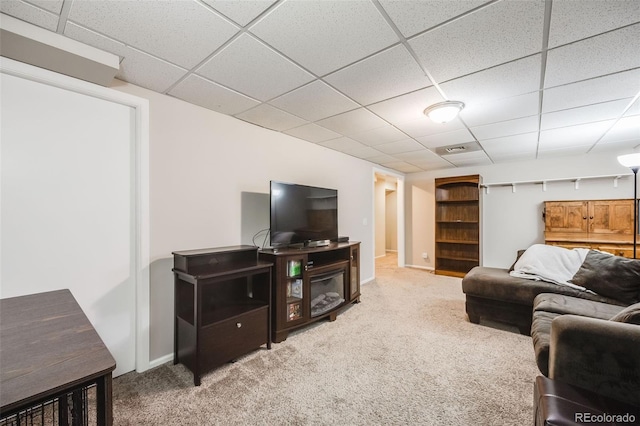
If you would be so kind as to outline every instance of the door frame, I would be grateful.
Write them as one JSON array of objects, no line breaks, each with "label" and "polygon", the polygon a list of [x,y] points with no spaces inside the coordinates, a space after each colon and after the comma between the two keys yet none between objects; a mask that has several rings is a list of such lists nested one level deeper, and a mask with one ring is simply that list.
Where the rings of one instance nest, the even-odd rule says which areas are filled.
[{"label": "door frame", "polygon": [[134,246],[133,260],[135,273],[135,343],[135,368],[137,372],[142,372],[150,368],[149,355],[149,329],[150,325],[149,310],[149,262],[150,258],[149,211],[149,104],[148,100],[40,68],[0,56],[0,72],[5,74],[119,104],[132,108],[134,116],[135,130],[132,135],[134,145],[133,162],[133,188]]},{"label": "door frame", "polygon": [[[372,193],[372,204],[371,208],[372,224],[372,258],[375,259],[375,243],[376,239],[375,206],[376,199],[375,192],[375,186],[376,174],[381,175],[389,176],[397,180],[397,234],[398,254],[397,267],[405,267],[405,205],[404,186],[405,178],[404,174],[394,172],[374,166],[372,169],[371,183]],[[375,267],[374,269],[374,277],[375,275]]]}]

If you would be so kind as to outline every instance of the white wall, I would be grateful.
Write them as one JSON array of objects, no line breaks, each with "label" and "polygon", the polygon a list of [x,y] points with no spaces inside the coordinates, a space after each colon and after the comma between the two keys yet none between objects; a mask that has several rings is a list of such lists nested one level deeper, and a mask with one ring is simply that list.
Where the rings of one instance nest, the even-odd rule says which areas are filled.
[{"label": "white wall", "polygon": [[374,275],[371,207],[373,203],[371,187],[372,164],[280,133],[269,130],[123,82],[118,82],[113,88],[150,100],[150,237],[151,241],[150,294],[150,360],[163,361],[173,354],[173,300],[172,251],[241,244],[242,192],[268,193],[270,179],[339,189],[339,233],[362,242],[361,279],[368,282]]},{"label": "white wall", "polygon": [[[512,263],[518,250],[544,241],[544,224],[542,220],[543,201],[552,200],[612,199],[633,197],[633,180],[631,176],[620,179],[615,188],[613,178],[580,181],[577,191],[573,182],[548,182],[544,192],[541,185],[529,184],[517,185],[515,194],[511,186],[491,187],[488,195],[482,190],[481,245],[482,264],[486,266],[507,267]],[[435,250],[434,235],[434,179],[438,177],[480,174],[485,184],[492,183],[546,179],[555,179],[619,174],[630,175],[630,171],[617,162],[616,155],[629,152],[612,152],[587,155],[483,166],[449,169],[408,175],[406,181],[406,220],[409,225],[407,235],[407,264],[433,267],[435,262],[433,254]],[[426,262],[421,257],[422,251],[430,254]]]}]

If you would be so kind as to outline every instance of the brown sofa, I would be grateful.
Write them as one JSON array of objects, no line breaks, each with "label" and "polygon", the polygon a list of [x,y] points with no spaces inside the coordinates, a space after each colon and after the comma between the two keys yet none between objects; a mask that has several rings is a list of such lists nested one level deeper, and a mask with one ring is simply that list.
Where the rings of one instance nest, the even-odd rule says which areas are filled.
[{"label": "brown sofa", "polygon": [[508,269],[475,267],[461,280],[466,299],[466,309],[470,322],[479,323],[481,318],[516,325],[522,334],[531,334],[538,368],[542,374],[553,380],[593,392],[624,403],[640,406],[640,260],[627,259],[591,250],[569,283],[587,289],[583,290],[569,286],[511,276]]},{"label": "brown sofa", "polygon": [[533,304],[535,297],[542,293],[553,293],[622,306],[629,304],[611,298],[578,290],[571,287],[559,285],[543,281],[534,281],[509,275],[509,269],[478,266],[472,269],[462,280],[462,289],[465,294],[466,302],[466,312],[470,321],[479,324],[481,319],[505,323],[516,326],[522,334],[529,335],[531,331]]}]

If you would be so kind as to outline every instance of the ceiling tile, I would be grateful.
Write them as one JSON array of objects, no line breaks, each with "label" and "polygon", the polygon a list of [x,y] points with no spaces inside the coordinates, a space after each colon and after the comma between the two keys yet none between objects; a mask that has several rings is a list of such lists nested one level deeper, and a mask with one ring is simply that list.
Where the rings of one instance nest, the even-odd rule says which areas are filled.
[{"label": "ceiling tile", "polygon": [[498,154],[494,156],[490,156],[494,164],[503,163],[508,163],[520,161],[529,161],[534,160],[538,157],[536,152],[528,152],[524,151],[526,152],[522,152],[511,154]]},{"label": "ceiling tile", "polygon": [[246,110],[259,104],[259,102],[195,75],[191,75],[171,90],[168,94],[175,97],[194,104],[225,114],[233,115]]},{"label": "ceiling tile", "polygon": [[401,160],[412,164],[430,162],[436,163],[442,161],[441,157],[436,154],[428,149],[421,146],[419,150],[412,151],[394,154],[394,157]]},{"label": "ceiling tile", "polygon": [[121,60],[119,70],[115,77],[121,80],[152,90],[163,93],[187,73],[187,70],[181,68],[128,46],[72,23],[67,23],[64,32],[65,36],[120,56]]},{"label": "ceiling tile", "polygon": [[529,57],[450,81],[439,85],[449,99],[462,101],[467,105],[482,104],[490,101],[538,91],[540,87],[540,78],[541,58],[540,54]]},{"label": "ceiling tile", "polygon": [[[63,6],[64,0],[25,0],[25,3],[29,3],[34,5],[40,8],[55,14],[59,15],[61,12]],[[4,3],[7,0],[3,0]]]},{"label": "ceiling tile", "polygon": [[310,123],[299,127],[293,128],[283,132],[295,137],[315,143],[326,141],[332,139],[338,138],[342,135],[325,128],[312,123]]},{"label": "ceiling tile", "polygon": [[634,141],[638,144],[640,144],[640,115],[636,115],[623,118],[618,121],[604,136],[599,143],[611,143],[627,141]]},{"label": "ceiling tile", "polygon": [[466,105],[464,109],[460,112],[460,116],[468,126],[476,126],[494,123],[538,114],[540,93],[536,91],[522,95],[490,101],[485,103],[478,103],[472,102]]},{"label": "ceiling tile", "polygon": [[451,154],[452,155],[443,155],[442,158],[452,163],[457,166],[485,165],[493,164],[492,163],[491,159],[486,155],[484,151],[474,151],[474,152]]},{"label": "ceiling tile", "polygon": [[203,65],[196,70],[197,74],[259,100],[266,101],[311,81],[314,77],[290,61],[247,34],[243,34],[219,52]]},{"label": "ceiling tile", "polygon": [[462,1],[440,0],[422,1],[424,0],[379,0],[383,7],[401,32],[405,37],[409,37],[419,32],[433,27],[467,12],[487,2],[487,0],[470,0]]},{"label": "ceiling tile", "polygon": [[382,154],[382,153],[374,148],[367,146],[363,146],[363,147],[346,151],[342,151],[350,155],[369,161],[370,158],[376,158]]},{"label": "ceiling tile", "polygon": [[397,141],[408,137],[407,135],[391,125],[385,125],[385,126],[361,132],[355,133],[351,136],[351,138],[370,146]]},{"label": "ceiling tile", "polygon": [[359,150],[366,148],[370,148],[363,144],[347,137],[342,137],[330,140],[318,143],[318,145],[333,149],[338,151],[347,153]]},{"label": "ceiling tile", "polygon": [[636,140],[625,140],[625,141],[605,143],[599,143],[588,152],[595,154],[605,152],[616,152],[617,154],[622,153],[631,153],[631,151],[640,151],[640,143]]},{"label": "ceiling tile", "polygon": [[256,107],[241,113],[234,115],[238,118],[266,128],[278,131],[283,131],[306,124],[306,121],[300,118],[278,109],[267,104],[261,104]]},{"label": "ceiling tile", "polygon": [[315,81],[275,99],[269,102],[272,105],[306,119],[310,121],[314,121],[357,108],[359,105],[321,81]]},{"label": "ceiling tile", "polygon": [[342,134],[350,135],[373,129],[382,127],[387,125],[387,123],[369,111],[363,108],[360,108],[355,110],[334,116],[317,122],[320,125]]},{"label": "ceiling tile", "polygon": [[543,150],[539,150],[536,158],[539,159],[554,158],[571,156],[574,157],[587,154],[590,147],[588,144],[583,146],[572,146],[555,149]]},{"label": "ceiling tile", "polygon": [[440,94],[434,86],[420,90],[368,106],[367,108],[392,124],[397,124],[420,119],[421,120],[425,119],[423,112],[425,108],[433,104],[441,102],[445,100]]},{"label": "ceiling tile", "polygon": [[438,160],[440,161],[434,162],[418,162],[410,163],[422,170],[427,171],[431,171],[435,170],[451,168],[453,164],[443,159]]},{"label": "ceiling tile", "polygon": [[557,1],[553,3],[549,36],[549,47],[551,48],[608,31],[640,21],[640,3],[636,0],[586,0],[581,1]]},{"label": "ceiling tile", "polygon": [[465,127],[458,118],[455,119],[447,123],[435,123],[425,116],[424,115],[420,118],[412,121],[396,124],[396,127],[411,137],[416,138],[437,134],[448,133]]},{"label": "ceiling tile", "polygon": [[500,157],[517,155],[521,154],[525,154],[534,158],[536,154],[538,141],[538,132],[534,132],[530,133],[484,140],[479,140],[486,153],[493,159]]},{"label": "ceiling tile", "polygon": [[405,173],[412,173],[421,171],[422,170],[418,167],[408,163],[400,161],[393,161],[386,163],[382,163],[383,166],[391,169],[399,171]]},{"label": "ceiling tile", "polygon": [[544,90],[542,113],[567,109],[620,99],[634,97],[640,90],[640,69],[629,71],[593,79]]},{"label": "ceiling tile", "polygon": [[[16,0],[2,0],[0,3],[0,12],[5,14],[30,23],[51,31],[56,32],[59,20],[59,12],[47,11],[43,10],[28,3]],[[51,8],[55,9],[59,5],[61,7],[61,1],[57,2],[51,2]]]},{"label": "ceiling tile", "polygon": [[392,155],[407,152],[421,150],[425,148],[419,143],[412,139],[406,139],[398,141],[379,145],[378,144],[375,148],[384,153]]},{"label": "ceiling tile", "polygon": [[598,122],[542,131],[540,132],[539,147],[539,151],[543,151],[556,150],[574,147],[590,147],[611,127],[615,120],[609,120]]},{"label": "ceiling tile", "polygon": [[366,105],[390,98],[432,85],[429,79],[403,45],[398,45],[325,77],[324,80],[362,105]]},{"label": "ceiling tile", "polygon": [[221,13],[241,26],[245,26],[263,12],[277,0],[245,0],[241,1],[219,0],[202,0],[211,6]]},{"label": "ceiling tile", "polygon": [[70,20],[126,44],[180,66],[190,68],[196,65],[222,45],[238,31],[237,27],[198,2],[141,1],[73,1],[69,16]]},{"label": "ceiling tile", "polygon": [[417,139],[420,143],[429,148],[434,148],[438,147],[471,142],[475,140],[466,128],[462,128],[457,130],[449,132],[430,135],[418,138]]},{"label": "ceiling tile", "polygon": [[640,114],[640,98],[638,98],[625,113],[624,116],[629,116],[636,115]]},{"label": "ceiling tile", "polygon": [[545,87],[552,87],[564,84],[640,67],[640,23],[619,30],[551,50],[547,53],[547,63],[545,77]]},{"label": "ceiling tile", "polygon": [[409,42],[425,67],[429,70],[437,82],[441,82],[539,52],[542,47],[542,35],[545,1],[504,1],[496,3],[416,37]]},{"label": "ceiling tile", "polygon": [[515,135],[538,131],[539,127],[539,119],[537,115],[517,119],[490,124],[471,128],[471,132],[479,139],[489,139],[498,137]]},{"label": "ceiling tile", "polygon": [[595,104],[571,109],[542,114],[541,123],[541,129],[543,130],[580,124],[609,119],[618,118],[629,104],[632,99],[629,98],[620,100]]},{"label": "ceiling tile", "polygon": [[371,157],[367,158],[367,160],[372,162],[378,164],[388,163],[396,160],[394,157],[387,154],[383,154],[381,152],[379,156]]},{"label": "ceiling tile", "polygon": [[280,4],[253,26],[250,31],[307,69],[320,76],[354,62],[383,49],[399,41],[394,32],[371,2],[353,1],[288,1]]}]

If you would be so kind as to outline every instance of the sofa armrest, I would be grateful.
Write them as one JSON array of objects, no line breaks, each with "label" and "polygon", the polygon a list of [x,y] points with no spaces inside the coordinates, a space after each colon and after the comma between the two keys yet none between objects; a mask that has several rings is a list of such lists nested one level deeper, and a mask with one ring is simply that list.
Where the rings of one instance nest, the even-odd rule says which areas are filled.
[{"label": "sofa armrest", "polygon": [[549,378],[567,383],[621,401],[640,406],[640,326],[632,324],[572,315],[561,315],[552,321],[550,341],[549,368]]}]

